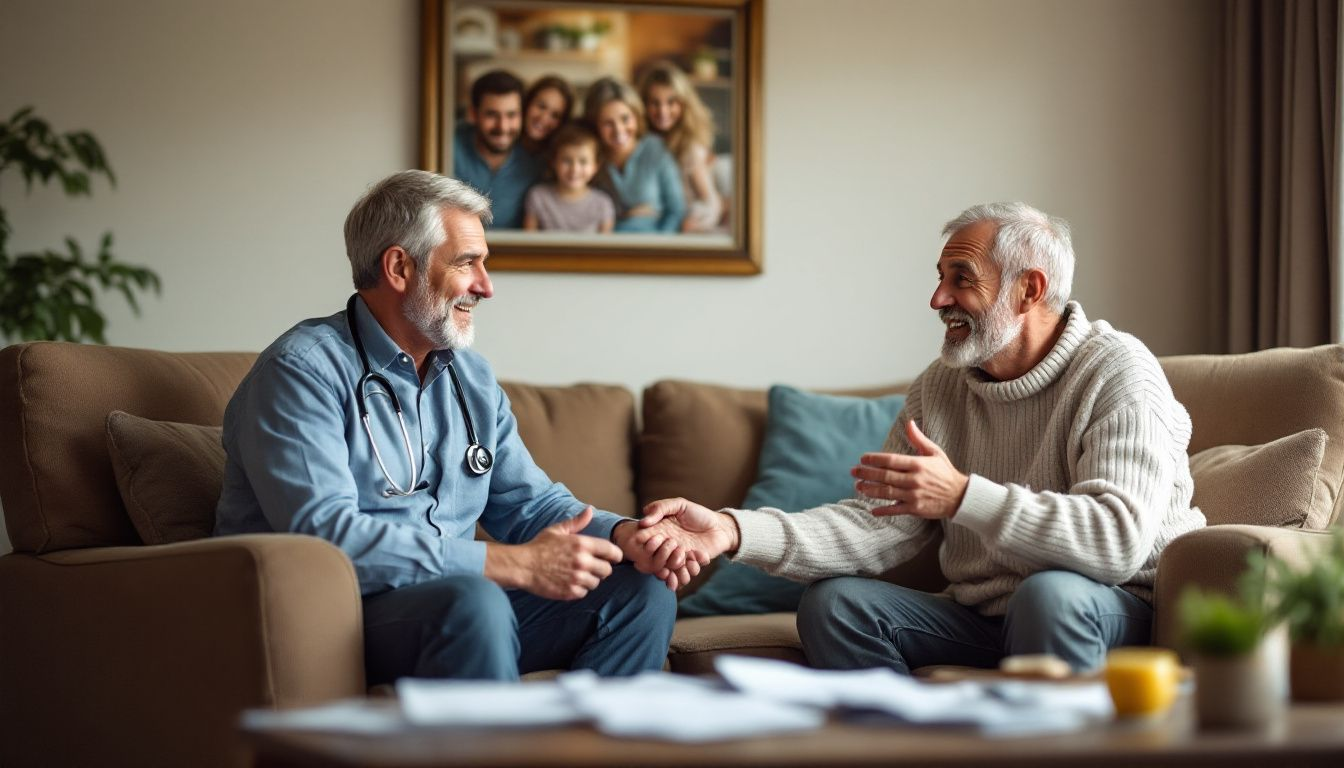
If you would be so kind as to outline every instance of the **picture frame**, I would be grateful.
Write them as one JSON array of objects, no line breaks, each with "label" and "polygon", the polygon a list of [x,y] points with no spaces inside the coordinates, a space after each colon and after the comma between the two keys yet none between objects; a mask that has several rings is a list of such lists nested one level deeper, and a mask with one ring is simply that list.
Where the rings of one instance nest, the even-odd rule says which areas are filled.
[{"label": "picture frame", "polygon": [[[762,272],[762,52],[764,0],[422,0],[421,168],[471,181],[481,177],[479,161],[491,151],[509,153],[532,135],[524,116],[512,137],[507,127],[495,131],[471,102],[471,86],[483,73],[501,70],[513,73],[527,86],[550,74],[560,75],[574,90],[570,119],[585,126],[594,138],[597,170],[588,187],[613,199],[615,232],[577,232],[554,229],[525,230],[517,223],[487,230],[492,270],[709,275],[753,275]],[[652,110],[641,116],[640,147],[647,159],[661,146],[659,189],[672,190],[667,162],[675,162],[684,214],[678,219],[676,203],[645,205],[616,182],[633,169],[608,160],[620,154],[622,138],[596,119],[584,120],[584,99],[595,83],[610,78],[628,84]],[[656,105],[658,78],[650,73],[679,70],[713,122],[711,142],[695,145]],[[530,186],[550,184],[549,194],[563,186],[554,172],[557,151],[546,146],[534,141],[528,168],[553,169]],[[527,210],[533,226],[546,227],[545,216],[532,216],[532,198],[520,205],[514,184],[491,195],[497,212]],[[659,232],[625,231],[645,224],[659,227]],[[569,194],[586,195],[580,187],[565,187]]]}]

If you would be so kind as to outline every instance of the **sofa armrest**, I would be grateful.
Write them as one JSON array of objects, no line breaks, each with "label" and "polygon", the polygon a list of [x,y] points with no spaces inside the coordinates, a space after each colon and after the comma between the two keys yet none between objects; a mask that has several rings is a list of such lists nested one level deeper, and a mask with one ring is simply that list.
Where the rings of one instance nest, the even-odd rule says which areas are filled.
[{"label": "sofa armrest", "polygon": [[238,715],[244,708],[301,706],[364,693],[361,601],[352,565],[340,550],[321,539],[283,533],[205,539],[168,545],[70,550],[38,556],[14,553],[0,558],[0,739],[0,765],[98,764],[110,758],[121,764],[238,764],[245,758],[235,733]]},{"label": "sofa armrest", "polygon": [[1306,555],[1329,540],[1328,532],[1249,525],[1214,525],[1185,534],[1172,541],[1163,552],[1159,561],[1153,598],[1155,613],[1153,640],[1155,644],[1175,648],[1179,631],[1177,605],[1181,592],[1190,585],[1229,594],[1235,593],[1238,579],[1246,569],[1248,552],[1259,551],[1299,565]]}]

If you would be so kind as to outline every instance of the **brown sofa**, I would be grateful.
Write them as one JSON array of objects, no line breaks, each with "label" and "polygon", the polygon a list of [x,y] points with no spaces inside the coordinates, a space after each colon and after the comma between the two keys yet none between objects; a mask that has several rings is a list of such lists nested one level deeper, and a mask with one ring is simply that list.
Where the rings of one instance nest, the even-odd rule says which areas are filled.
[{"label": "brown sofa", "polygon": [[[249,354],[183,354],[42,342],[0,349],[0,498],[15,552],[0,558],[0,766],[97,764],[170,765],[237,764],[243,760],[234,732],[243,708],[300,706],[365,693],[358,593],[352,567],[340,550],[318,539],[295,535],[253,535],[145,546],[130,523],[109,460],[105,421],[113,409],[165,421],[218,426],[228,398],[255,358]],[[630,516],[643,501],[680,494],[717,508],[740,503],[754,477],[766,413],[765,392],[663,380],[644,390],[641,421],[631,392],[611,386],[542,387],[506,383],[524,439],[539,463],[581,498]],[[1344,468],[1344,346],[1273,351],[1241,356],[1190,356],[1163,360],[1173,387],[1195,421],[1192,451],[1223,444],[1257,444],[1315,426],[1331,435],[1321,468],[1328,489],[1337,500]],[[1157,641],[1171,642],[1173,597],[1186,582],[1229,589],[1248,549],[1290,554],[1318,533],[1244,525],[1207,528],[1176,541],[1162,561],[1156,591]],[[687,619],[679,622],[668,662],[675,671],[701,672],[723,650],[802,660],[791,613],[760,616]],[[942,583],[932,547],[888,577],[933,590]]]}]

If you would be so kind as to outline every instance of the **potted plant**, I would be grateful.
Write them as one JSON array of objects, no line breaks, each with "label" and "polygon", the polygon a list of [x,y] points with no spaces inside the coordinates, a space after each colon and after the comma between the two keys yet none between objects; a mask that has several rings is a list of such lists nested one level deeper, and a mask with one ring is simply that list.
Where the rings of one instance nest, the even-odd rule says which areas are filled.
[{"label": "potted plant", "polygon": [[[88,258],[74,238],[65,238],[65,249],[9,253],[9,238],[13,230],[4,209],[0,207],[0,340],[51,339],[105,343],[105,318],[96,303],[95,289],[120,292],[138,315],[137,291],[160,290],[160,278],[151,270],[118,262],[112,253],[112,234],[104,233],[96,254]],[[11,168],[18,169],[30,191],[35,180],[44,185],[58,179],[68,196],[91,195],[91,176],[102,175],[114,186],[115,178],[100,144],[89,132],[79,131],[57,134],[27,106],[14,113],[8,121],[0,122],[0,178]]]},{"label": "potted plant", "polygon": [[1292,643],[1289,670],[1290,686],[1293,698],[1300,701],[1344,701],[1344,530],[1335,533],[1298,568],[1278,558],[1263,558],[1266,575],[1266,588],[1275,617],[1286,623]]},{"label": "potted plant", "polygon": [[1182,593],[1178,606],[1182,646],[1188,657],[1196,678],[1195,705],[1198,722],[1202,728],[1253,727],[1266,723],[1281,709],[1286,696],[1283,670],[1284,660],[1282,633],[1269,631],[1274,627],[1274,619],[1264,602],[1264,569],[1253,562],[1241,581],[1238,595],[1230,596],[1189,587]]}]

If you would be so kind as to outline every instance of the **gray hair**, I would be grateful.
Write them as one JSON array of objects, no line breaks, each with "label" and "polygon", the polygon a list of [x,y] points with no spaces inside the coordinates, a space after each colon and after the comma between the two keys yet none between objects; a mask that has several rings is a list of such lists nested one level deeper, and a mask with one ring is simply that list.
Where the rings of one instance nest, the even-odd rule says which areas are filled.
[{"label": "gray hair", "polygon": [[1006,289],[1015,280],[1030,269],[1040,269],[1047,278],[1046,305],[1055,313],[1062,313],[1070,297],[1075,263],[1069,224],[1064,219],[1050,216],[1022,202],[984,204],[972,206],[943,226],[942,235],[947,237],[971,224],[982,221],[993,221],[998,227],[990,255],[1001,271],[1001,289]]},{"label": "gray hair", "polygon": [[434,173],[420,170],[408,170],[390,176],[379,182],[356,203],[346,218],[344,229],[347,255],[351,265],[354,285],[357,290],[375,287],[380,282],[382,253],[394,245],[400,245],[414,261],[418,272],[424,275],[431,252],[446,240],[441,213],[446,209],[457,210],[479,218],[484,226],[492,220],[489,200],[466,183]]}]

